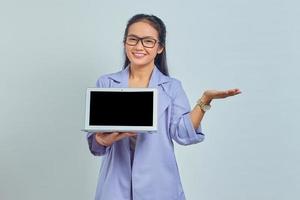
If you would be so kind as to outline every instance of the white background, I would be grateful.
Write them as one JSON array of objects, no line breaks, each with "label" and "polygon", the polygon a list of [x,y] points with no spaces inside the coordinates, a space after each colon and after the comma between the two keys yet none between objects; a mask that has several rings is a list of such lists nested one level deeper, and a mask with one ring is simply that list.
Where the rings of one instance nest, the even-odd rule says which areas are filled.
[{"label": "white background", "polygon": [[213,102],[211,111],[207,113],[203,122],[203,129],[207,139],[202,143],[186,147],[176,145],[176,153],[184,189],[188,200],[251,200],[255,199],[268,200],[299,199],[300,195],[299,118],[300,46],[299,34],[300,4],[295,0],[267,0],[163,1],[159,0],[143,1],[51,0],[11,0],[0,3],[0,176],[0,200],[41,200],[65,199],[80,200],[93,199],[95,191],[101,159],[93,156],[89,153],[84,133],[80,132],[84,124],[85,88],[94,86],[96,80],[100,75],[120,70],[123,63],[122,37],[128,19],[133,15],[139,13],[154,14],[162,18],[167,27],[167,54],[171,75],[181,80],[192,107],[205,89],[224,89],[238,87],[244,92],[237,97]]}]

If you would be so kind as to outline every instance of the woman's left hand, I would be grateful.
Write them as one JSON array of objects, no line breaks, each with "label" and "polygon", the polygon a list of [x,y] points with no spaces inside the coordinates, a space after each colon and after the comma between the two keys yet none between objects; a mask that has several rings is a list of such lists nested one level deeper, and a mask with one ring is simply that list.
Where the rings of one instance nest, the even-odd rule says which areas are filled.
[{"label": "woman's left hand", "polygon": [[241,93],[242,92],[238,89],[231,89],[223,91],[213,90],[207,90],[204,92],[202,98],[201,96],[201,100],[205,103],[208,104],[214,99],[221,99],[236,95]]}]

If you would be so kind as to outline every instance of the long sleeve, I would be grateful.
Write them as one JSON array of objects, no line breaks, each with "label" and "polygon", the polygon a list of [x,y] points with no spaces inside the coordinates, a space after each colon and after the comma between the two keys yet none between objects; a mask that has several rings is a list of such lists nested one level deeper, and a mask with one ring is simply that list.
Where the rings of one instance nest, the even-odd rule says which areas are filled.
[{"label": "long sleeve", "polygon": [[106,147],[102,145],[98,144],[94,137],[95,137],[94,133],[87,133],[87,138],[90,151],[93,155],[97,156],[101,156],[105,154],[107,150],[108,147]]},{"label": "long sleeve", "polygon": [[197,129],[194,129],[191,119],[190,114],[191,109],[186,95],[184,91],[180,82],[176,81],[173,88],[174,92],[174,97],[172,100],[171,112],[170,127],[170,133],[173,140],[182,145],[188,145],[198,143],[204,140],[204,135],[202,132],[200,124]]},{"label": "long sleeve", "polygon": [[[105,154],[108,149],[109,148],[102,145],[100,145],[95,139],[95,134],[93,133],[87,133],[87,139],[90,151],[93,155],[97,156],[101,156]],[[105,77],[101,77],[97,80],[96,85],[98,87],[106,87],[105,81]]]}]

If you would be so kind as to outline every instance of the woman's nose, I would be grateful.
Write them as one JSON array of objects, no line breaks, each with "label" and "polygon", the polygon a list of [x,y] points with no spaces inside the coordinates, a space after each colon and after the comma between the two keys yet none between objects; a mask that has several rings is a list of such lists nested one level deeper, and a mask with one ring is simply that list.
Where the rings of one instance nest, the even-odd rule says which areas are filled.
[{"label": "woman's nose", "polygon": [[136,45],[136,49],[143,49],[142,39],[141,41],[140,39]]}]

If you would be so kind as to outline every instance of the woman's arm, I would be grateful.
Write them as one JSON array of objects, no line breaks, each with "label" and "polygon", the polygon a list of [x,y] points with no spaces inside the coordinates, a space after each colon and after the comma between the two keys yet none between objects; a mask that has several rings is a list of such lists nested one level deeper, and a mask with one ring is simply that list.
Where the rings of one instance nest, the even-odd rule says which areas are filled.
[{"label": "woman's arm", "polygon": [[[236,95],[241,93],[242,92],[238,89],[231,89],[225,91],[209,90],[205,91],[200,99],[201,102],[206,105],[210,104],[213,99],[221,99]],[[190,113],[192,122],[195,129],[199,127],[199,125],[203,118],[205,113],[197,104]]]}]

